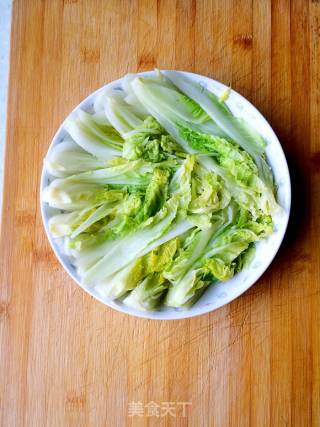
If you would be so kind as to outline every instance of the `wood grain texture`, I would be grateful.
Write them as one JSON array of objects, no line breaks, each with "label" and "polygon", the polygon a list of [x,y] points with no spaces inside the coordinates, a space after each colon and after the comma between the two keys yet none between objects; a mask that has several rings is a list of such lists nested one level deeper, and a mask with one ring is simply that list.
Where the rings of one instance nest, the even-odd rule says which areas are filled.
[{"label": "wood grain texture", "polygon": [[[320,264],[320,2],[304,0],[84,0],[15,0],[13,16],[4,195],[1,227],[0,290],[0,419],[3,427],[44,426],[108,427],[137,426],[259,427],[270,426],[318,427],[320,423]],[[242,93],[264,113],[281,140],[289,162],[293,186],[292,215],[286,239],[275,261],[255,286],[234,302],[210,314],[189,320],[161,322],[132,318],[114,311],[95,301],[72,282],[56,260],[44,234],[39,209],[39,184],[42,161],[55,130],[70,110],[92,91],[125,73],[150,69],[154,67],[190,70],[219,79]],[[185,418],[179,408],[176,417],[129,417],[129,402],[153,402],[160,404],[164,402],[191,402]]]}]

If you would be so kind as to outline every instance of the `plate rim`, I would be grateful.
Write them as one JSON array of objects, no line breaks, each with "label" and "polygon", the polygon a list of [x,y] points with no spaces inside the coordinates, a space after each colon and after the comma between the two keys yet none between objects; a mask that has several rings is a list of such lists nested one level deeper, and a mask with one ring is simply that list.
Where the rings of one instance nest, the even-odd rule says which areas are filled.
[{"label": "plate rim", "polygon": [[[283,157],[283,172],[286,177],[288,185],[286,189],[287,203],[286,216],[279,239],[272,251],[272,255],[260,270],[259,268],[255,275],[252,275],[244,287],[238,290],[227,298],[215,303],[213,307],[204,305],[196,311],[189,311],[192,309],[178,309],[170,312],[157,310],[153,311],[140,311],[124,305],[120,306],[110,299],[104,299],[97,294],[94,290],[83,287],[78,279],[64,261],[57,244],[49,232],[47,216],[44,211],[46,203],[42,199],[43,190],[47,184],[48,175],[44,162],[41,173],[39,199],[42,222],[50,245],[55,255],[63,268],[78,286],[93,298],[99,301],[106,306],[111,308],[117,311],[132,316],[152,320],[181,320],[203,315],[216,310],[236,299],[254,285],[262,276],[269,267],[277,254],[285,236],[288,226],[291,209],[291,183],[290,174],[285,154],[281,144],[276,134],[268,121],[262,114],[249,100],[230,87],[232,93],[236,95],[243,102],[248,105],[255,114],[269,129],[273,137],[272,143],[276,143]],[[93,100],[98,93],[108,88],[114,88],[120,85],[125,75],[104,85],[92,92],[79,103],[63,120],[52,138],[45,155],[44,159],[60,137],[61,132],[63,131],[66,120],[91,99]],[[167,71],[176,71],[187,76],[192,76],[192,79],[198,79],[209,82],[221,87],[221,89],[226,89],[229,87],[221,82],[210,77],[188,71],[174,70],[161,70],[165,75]],[[149,76],[154,74],[154,70],[139,72],[134,74],[142,76]]]}]

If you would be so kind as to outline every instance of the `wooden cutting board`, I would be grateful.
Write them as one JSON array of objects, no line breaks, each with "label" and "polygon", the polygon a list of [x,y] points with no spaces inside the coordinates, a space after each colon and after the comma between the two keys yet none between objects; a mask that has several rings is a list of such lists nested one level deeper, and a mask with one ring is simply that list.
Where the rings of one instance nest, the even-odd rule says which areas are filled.
[{"label": "wooden cutting board", "polygon": [[[320,2],[303,0],[219,0],[212,1],[172,0],[78,0],[15,0],[13,10],[10,80],[1,239],[0,338],[0,385],[1,427],[41,426],[74,427],[153,426],[237,427],[290,426],[320,426],[320,264],[319,260],[320,204]],[[88,94],[102,85],[127,73],[151,69],[155,67],[195,71],[229,84],[255,104],[271,123],[283,144],[291,169],[293,188],[292,220],[285,241],[273,264],[255,286],[234,302],[210,314],[184,321],[147,321],[118,313],[96,301],[79,288],[62,269],[48,244],[41,221],[39,203],[39,185],[42,162],[50,141],[61,121]]]}]

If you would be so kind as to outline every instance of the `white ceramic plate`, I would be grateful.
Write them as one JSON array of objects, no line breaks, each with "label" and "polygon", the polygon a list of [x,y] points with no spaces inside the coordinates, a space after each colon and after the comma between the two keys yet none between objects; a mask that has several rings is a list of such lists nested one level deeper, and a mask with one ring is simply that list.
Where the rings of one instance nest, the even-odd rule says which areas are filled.
[{"label": "white ceramic plate", "polygon": [[[275,218],[275,231],[269,238],[259,242],[257,246],[255,256],[250,265],[227,282],[214,285],[208,288],[196,304],[188,309],[178,309],[163,307],[157,311],[149,312],[142,312],[126,306],[120,302],[101,297],[93,290],[85,289],[88,293],[103,303],[117,310],[131,315],[153,319],[179,319],[191,317],[206,313],[216,309],[235,299],[253,285],[260,277],[270,264],[277,252],[284,237],[289,217],[291,198],[291,191],[290,178],[287,163],[281,146],[273,130],[265,119],[252,104],[239,94],[232,90],[227,102],[233,113],[237,116],[245,118],[264,138],[268,143],[266,151],[268,161],[272,168],[278,190],[277,198],[284,211],[281,216]],[[50,208],[47,203],[42,202],[41,195],[41,209],[44,226],[51,245],[57,257],[64,268],[79,286],[82,285],[74,267],[67,256],[62,253],[58,240],[51,237],[48,228],[48,220],[57,210]],[[227,88],[222,83],[200,75],[184,72],[190,79],[200,82],[210,90],[218,94]],[[121,86],[121,79],[108,84],[90,95],[73,110],[70,115],[74,114],[79,107],[90,112],[95,98],[99,93],[107,88],[117,88]],[[54,137],[50,145],[49,150],[55,145],[60,143],[66,134],[63,122]],[[41,182],[40,196],[52,178],[43,167]],[[145,76],[151,76],[154,71],[139,73]]]}]

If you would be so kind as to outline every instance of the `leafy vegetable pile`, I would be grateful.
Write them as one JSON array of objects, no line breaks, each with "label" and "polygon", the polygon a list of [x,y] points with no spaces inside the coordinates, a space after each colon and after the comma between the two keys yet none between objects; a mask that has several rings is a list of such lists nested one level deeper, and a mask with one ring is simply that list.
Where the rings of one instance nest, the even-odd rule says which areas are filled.
[{"label": "leafy vegetable pile", "polygon": [[275,200],[273,177],[264,155],[265,143],[261,136],[243,120],[234,116],[225,102],[228,97],[227,91],[219,97],[178,72],[168,72],[165,78],[158,70],[153,77],[146,78],[136,75],[125,76],[121,89],[104,91],[97,96],[91,112],[77,111],[76,117],[69,119],[65,127],[68,133],[64,140],[51,149],[45,161],[47,170],[54,178],[44,191],[43,200],[60,212],[50,218],[49,227],[52,236],[63,240],[64,250],[71,257],[84,286],[95,289],[101,296],[121,300],[125,304],[141,310],[152,310],[163,304],[172,307],[184,307],[193,304],[211,283],[228,280],[249,261],[255,242],[273,233],[272,216],[280,209]]}]

